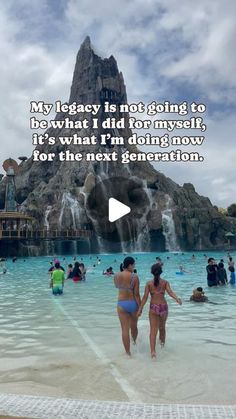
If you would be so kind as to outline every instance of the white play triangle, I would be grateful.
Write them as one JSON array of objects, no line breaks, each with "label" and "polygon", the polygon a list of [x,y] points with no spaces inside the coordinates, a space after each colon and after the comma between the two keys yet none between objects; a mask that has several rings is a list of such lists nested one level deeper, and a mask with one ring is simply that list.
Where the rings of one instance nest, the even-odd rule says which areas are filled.
[{"label": "white play triangle", "polygon": [[121,218],[126,215],[131,211],[130,207],[117,200],[113,198],[110,198],[109,201],[109,206],[108,217],[110,222],[113,222]]}]

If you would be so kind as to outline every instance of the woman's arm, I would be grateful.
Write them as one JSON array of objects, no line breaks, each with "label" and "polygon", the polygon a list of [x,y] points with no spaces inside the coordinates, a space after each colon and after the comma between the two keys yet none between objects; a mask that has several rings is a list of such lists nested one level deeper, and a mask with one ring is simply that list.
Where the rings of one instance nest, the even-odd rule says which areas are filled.
[{"label": "woman's arm", "polygon": [[137,303],[140,308],[141,300],[139,288],[139,278],[137,277],[135,278],[134,287],[134,296]]},{"label": "woman's arm", "polygon": [[171,288],[169,283],[167,281],[166,286],[166,290],[169,295],[180,305],[182,305],[182,303],[181,299],[177,297],[177,296],[173,291]]},{"label": "woman's arm", "polygon": [[[113,280],[115,286],[117,289],[117,274],[115,274]],[[104,273],[106,271],[103,271],[103,275]]]},{"label": "woman's arm", "polygon": [[143,308],[147,301],[149,294],[150,290],[149,289],[149,284],[147,283],[145,287],[145,291],[140,305],[139,309],[137,313],[138,318],[142,313]]}]

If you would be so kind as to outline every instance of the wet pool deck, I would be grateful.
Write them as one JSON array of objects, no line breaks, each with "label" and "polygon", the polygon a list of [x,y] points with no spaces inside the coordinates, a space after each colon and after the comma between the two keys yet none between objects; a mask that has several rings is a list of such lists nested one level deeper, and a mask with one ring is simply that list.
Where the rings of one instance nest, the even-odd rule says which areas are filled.
[{"label": "wet pool deck", "polygon": [[122,402],[88,401],[64,398],[46,397],[7,394],[0,394],[0,417],[9,416],[29,418],[42,418],[49,419],[54,418],[61,419],[63,418],[68,419],[72,418],[87,419],[144,419],[179,419],[232,419],[236,418],[236,405],[200,405],[166,404],[145,404]]}]

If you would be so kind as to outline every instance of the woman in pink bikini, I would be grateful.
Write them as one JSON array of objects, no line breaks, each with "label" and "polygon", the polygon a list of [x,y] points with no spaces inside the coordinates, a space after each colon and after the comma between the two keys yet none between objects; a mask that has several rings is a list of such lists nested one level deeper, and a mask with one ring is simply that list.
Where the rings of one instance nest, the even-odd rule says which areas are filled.
[{"label": "woman in pink bikini", "polygon": [[165,343],[165,339],[166,335],[165,326],[168,315],[168,306],[164,296],[166,291],[180,306],[182,303],[181,299],[177,297],[175,293],[172,291],[168,282],[160,277],[162,270],[161,266],[158,262],[151,267],[151,272],[155,278],[146,284],[144,295],[141,302],[137,315],[138,316],[142,315],[142,310],[147,301],[150,292],[151,298],[149,315],[150,327],[150,341],[151,357],[154,358],[156,357],[156,340],[158,329],[159,331],[159,338],[162,348]]}]

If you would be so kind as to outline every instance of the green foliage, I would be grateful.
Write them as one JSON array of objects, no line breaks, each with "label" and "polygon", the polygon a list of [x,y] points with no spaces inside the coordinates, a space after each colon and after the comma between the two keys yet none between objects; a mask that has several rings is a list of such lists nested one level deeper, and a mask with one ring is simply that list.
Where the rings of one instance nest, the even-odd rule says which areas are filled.
[{"label": "green foliage", "polygon": [[227,214],[227,209],[220,207],[216,208],[218,209],[218,213],[219,212],[223,215],[227,215],[228,213]]},{"label": "green foliage", "polygon": [[231,204],[227,209],[227,212],[229,216],[234,217],[236,218],[236,203]]}]

